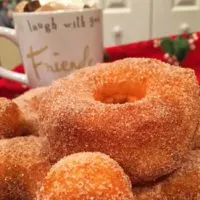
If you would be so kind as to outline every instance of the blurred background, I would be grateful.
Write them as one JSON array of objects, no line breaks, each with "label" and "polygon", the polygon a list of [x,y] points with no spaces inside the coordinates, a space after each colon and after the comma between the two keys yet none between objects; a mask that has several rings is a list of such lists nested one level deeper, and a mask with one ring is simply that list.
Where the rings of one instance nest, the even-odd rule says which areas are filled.
[{"label": "blurred background", "polygon": [[19,0],[0,0],[0,26],[4,26],[6,27],[13,28],[12,14],[14,10],[17,3],[21,1]]},{"label": "blurred background", "polygon": [[[100,6],[103,10],[104,16],[104,43],[105,47],[114,46],[122,44],[131,43],[138,41],[149,40],[149,39],[187,32],[192,32],[200,30],[200,25],[199,21],[200,17],[200,0],[100,0]],[[12,67],[18,60],[19,53],[17,49],[11,44],[7,40],[6,42],[0,37],[0,62]],[[13,27],[12,17],[12,13],[15,6],[20,0],[0,0],[0,26]],[[6,45],[8,47],[9,45],[13,47],[9,52],[16,52],[14,57],[10,58],[8,52],[5,52],[5,48],[2,47]],[[5,53],[7,56],[6,58]]]},{"label": "blurred background", "polygon": [[[149,39],[157,37],[166,36],[173,34],[177,34],[181,32],[190,31],[196,31],[200,29],[200,25],[199,21],[200,17],[200,0],[100,0],[100,5],[104,12],[104,34],[105,46],[109,46],[133,42],[143,40]],[[0,26],[13,27],[12,18],[12,13],[15,6],[20,0],[0,0]]]},{"label": "blurred background", "polygon": [[[15,66],[21,62],[20,53],[18,49],[15,44],[8,40],[0,36],[0,65],[2,65],[11,68],[15,67]],[[0,26],[8,27],[9,28],[13,28],[13,25],[12,14],[17,3],[21,1],[19,0],[0,0]]]},{"label": "blurred background", "polygon": [[177,34],[183,32],[192,31],[196,31],[200,30],[200,25],[199,21],[200,17],[200,0],[101,0],[101,5],[104,10],[104,33],[105,45],[109,46],[149,39],[163,36],[167,36],[173,34]]}]

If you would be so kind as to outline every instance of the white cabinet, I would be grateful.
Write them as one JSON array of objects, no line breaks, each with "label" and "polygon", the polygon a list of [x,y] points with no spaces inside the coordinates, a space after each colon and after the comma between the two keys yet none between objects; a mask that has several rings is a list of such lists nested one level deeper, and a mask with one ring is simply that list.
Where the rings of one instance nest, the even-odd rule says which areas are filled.
[{"label": "white cabinet", "polygon": [[188,31],[186,30],[195,31],[200,30],[200,0],[152,0],[153,4],[152,9],[152,37],[157,37],[180,33],[182,31]]},{"label": "white cabinet", "polygon": [[200,30],[200,0],[101,0],[101,5],[103,9],[104,15],[104,36],[105,46],[109,46],[127,43],[149,39],[157,37],[167,36],[173,34],[177,34],[181,32],[188,31],[195,31]]},{"label": "white cabinet", "polygon": [[151,0],[101,0],[101,5],[103,9],[104,15],[104,40],[105,46],[119,45],[120,44],[128,43],[140,40],[148,39],[150,36],[150,24],[151,18],[150,16]]}]

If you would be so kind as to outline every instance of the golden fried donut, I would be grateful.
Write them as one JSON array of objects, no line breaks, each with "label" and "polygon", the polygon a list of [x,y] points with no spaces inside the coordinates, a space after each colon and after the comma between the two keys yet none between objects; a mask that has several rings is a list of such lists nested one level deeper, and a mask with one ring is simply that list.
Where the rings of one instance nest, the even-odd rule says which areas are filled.
[{"label": "golden fried donut", "polygon": [[15,200],[23,199],[21,200],[32,200],[35,196],[36,190],[40,187],[40,183],[46,175],[50,168],[50,165],[47,152],[43,151],[43,144],[47,149],[46,140],[33,136],[23,137],[18,137],[11,139],[6,139],[0,140],[0,200],[6,200],[10,199]]},{"label": "golden fried donut", "polygon": [[23,116],[21,112],[16,104],[10,100],[5,98],[0,98],[0,139],[7,138],[9,138],[18,136],[22,134],[22,125],[24,122]]},{"label": "golden fried donut", "polygon": [[62,159],[52,167],[50,171],[44,181],[40,190],[37,194],[37,200],[90,200],[94,199],[95,200],[134,200],[134,199],[131,187],[131,183],[129,179],[120,166],[116,162],[106,155],[101,153],[94,153],[87,152],[81,153],[73,154]]},{"label": "golden fried donut", "polygon": [[187,162],[186,162],[175,172],[167,177],[163,178],[163,180],[152,184],[149,184],[149,186],[138,187],[134,187],[134,192],[137,196],[137,200],[199,200],[200,196],[200,151],[198,150],[193,150],[187,157]]},{"label": "golden fried donut", "polygon": [[19,109],[20,108],[24,115],[25,120],[24,125],[24,131],[26,134],[27,135],[38,135],[38,131],[40,123],[39,122],[38,110],[39,106],[40,99],[42,96],[42,95],[46,89],[45,87],[41,87],[41,88],[32,89],[20,96],[12,100],[18,105]]},{"label": "golden fried donut", "polygon": [[23,0],[24,1],[19,2],[16,6],[15,8],[15,12],[20,12],[20,13],[24,12],[24,8],[27,6],[28,2]]},{"label": "golden fried donut", "polygon": [[195,137],[194,138],[194,148],[192,149],[200,149],[200,123],[199,123],[196,133]]},{"label": "golden fried donut", "polygon": [[199,118],[199,88],[193,70],[169,65],[156,60],[150,59],[133,58],[118,61],[111,63],[99,64],[79,70],[65,78],[54,82],[45,92],[40,104],[39,111],[41,123],[40,134],[47,136],[51,147],[51,159],[56,161],[65,156],[74,153],[82,151],[97,151],[107,154],[121,165],[134,183],[150,181],[169,173],[179,167],[185,155],[192,147],[193,139]]},{"label": "golden fried donut", "polygon": [[62,10],[66,10],[67,8],[68,7],[63,4],[61,4],[55,1],[56,2],[51,1],[53,2],[50,2],[42,6],[36,10],[36,12],[51,11]]}]

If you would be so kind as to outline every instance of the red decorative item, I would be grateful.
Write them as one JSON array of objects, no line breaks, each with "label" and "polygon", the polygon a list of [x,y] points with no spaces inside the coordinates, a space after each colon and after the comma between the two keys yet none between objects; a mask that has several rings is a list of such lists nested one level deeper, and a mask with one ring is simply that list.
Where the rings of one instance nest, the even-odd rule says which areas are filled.
[{"label": "red decorative item", "polygon": [[[173,42],[176,46],[177,44],[175,40],[179,37],[180,40],[183,41],[182,38],[187,38],[186,44],[188,44],[189,48],[183,56],[179,56],[180,51],[177,54],[177,48],[174,56],[173,52],[167,50],[161,46],[160,47],[160,42],[167,37],[161,39],[151,40],[134,43],[113,47],[106,48],[105,53],[106,53],[105,58],[107,62],[113,61],[124,58],[129,57],[138,57],[155,58],[165,62],[173,63],[174,64],[178,64],[182,67],[189,67],[195,70],[196,75],[200,84],[200,32],[197,32],[190,35],[189,37],[185,36],[173,36],[168,39]],[[13,98],[22,93],[28,90],[28,87],[15,82],[4,79],[0,79],[0,96],[9,98]],[[23,66],[19,65],[13,70],[15,71],[23,73]],[[178,51],[184,49],[183,47],[179,47]]]},{"label": "red decorative item", "polygon": [[[109,57],[109,61],[113,61],[124,58],[129,57],[138,57],[155,58],[160,60],[164,62],[168,62],[167,61],[165,57],[166,52],[165,52],[160,48],[155,48],[155,40],[149,40],[148,41],[144,41],[125,45],[123,45],[115,47],[111,47],[106,49],[107,57]],[[192,50],[188,51],[187,55],[184,59],[180,64],[181,67],[188,67],[194,69],[197,76],[197,78],[200,84],[200,38],[200,32],[197,32],[193,35],[196,39],[192,48]],[[173,36],[170,38],[174,38],[177,36]],[[158,40],[156,40],[156,41],[160,41]],[[191,42],[190,40],[189,43]]]},{"label": "red decorative item", "polygon": [[[26,85],[23,85],[17,82],[8,80],[6,79],[0,79],[0,97],[13,98],[23,93],[29,89]],[[20,73],[24,73],[24,70],[23,65],[19,65],[13,70]]]}]

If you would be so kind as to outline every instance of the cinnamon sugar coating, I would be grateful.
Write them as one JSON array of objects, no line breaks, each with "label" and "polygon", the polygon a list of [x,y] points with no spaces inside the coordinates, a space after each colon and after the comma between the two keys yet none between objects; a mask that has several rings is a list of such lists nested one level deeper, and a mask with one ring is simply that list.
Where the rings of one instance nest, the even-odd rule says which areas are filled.
[{"label": "cinnamon sugar coating", "polygon": [[0,140],[0,199],[3,200],[33,200],[35,197],[35,193],[44,177],[45,177],[51,166],[49,160],[47,147],[45,139],[40,138],[33,136],[26,137],[18,137],[11,139],[6,139]]},{"label": "cinnamon sugar coating", "polygon": [[184,157],[192,147],[192,143],[197,125],[200,111],[199,100],[199,88],[193,70],[169,65],[153,59],[131,58],[110,63],[98,64],[95,66],[82,69],[70,75],[66,78],[56,81],[45,91],[40,103],[39,111],[41,124],[40,134],[47,136],[51,147],[51,160],[56,161],[65,156],[74,153],[84,151],[97,151],[107,154],[121,165],[130,177],[133,183],[138,183],[155,180],[159,177],[170,173],[176,169],[182,164]]},{"label": "cinnamon sugar coating", "polygon": [[52,167],[50,171],[45,179],[43,184],[40,190],[37,195],[37,200],[102,200],[134,200],[134,199],[131,187],[131,183],[128,177],[117,163],[108,156],[101,153],[96,153],[85,152],[81,153],[73,154],[62,159]]},{"label": "cinnamon sugar coating", "polygon": [[0,139],[7,138],[9,138],[19,136],[22,134],[22,126],[24,122],[23,114],[22,113],[19,109],[19,108],[15,103],[8,99],[4,98],[0,98]]},{"label": "cinnamon sugar coating", "polygon": [[67,6],[66,6],[55,1],[51,1],[53,2],[50,2],[42,6],[36,10],[36,12],[51,11],[63,10],[67,9]]},{"label": "cinnamon sugar coating", "polygon": [[38,135],[38,131],[40,126],[39,116],[38,115],[38,111],[40,99],[42,95],[46,89],[46,87],[39,87],[41,88],[32,89],[28,91],[14,99],[13,100],[18,106],[20,108],[24,115],[25,121],[23,125],[23,128],[26,135]]},{"label": "cinnamon sugar coating", "polygon": [[186,161],[181,167],[181,168],[176,171],[169,176],[168,176],[157,182],[149,184],[148,186],[138,187],[134,187],[134,191],[137,197],[137,200],[199,200],[200,196],[200,152],[199,150],[195,150],[190,152],[186,159]]},{"label": "cinnamon sugar coating", "polygon": [[200,149],[200,121],[199,123],[194,139],[194,148],[192,149]]}]

